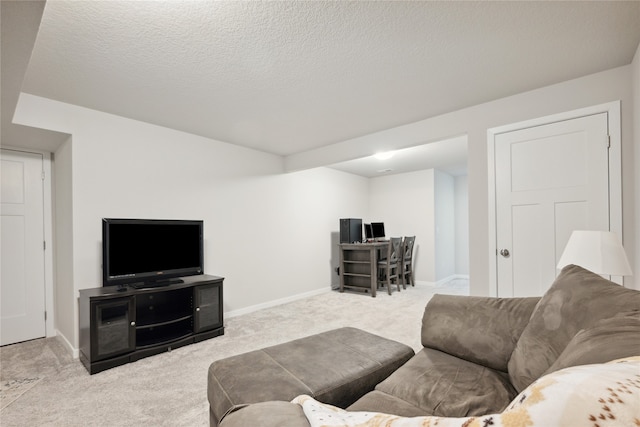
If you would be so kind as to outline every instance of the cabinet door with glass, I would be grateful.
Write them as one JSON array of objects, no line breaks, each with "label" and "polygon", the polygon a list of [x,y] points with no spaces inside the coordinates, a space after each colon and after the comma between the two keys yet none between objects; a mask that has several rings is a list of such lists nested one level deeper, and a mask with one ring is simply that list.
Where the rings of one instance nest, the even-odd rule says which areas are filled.
[{"label": "cabinet door with glass", "polygon": [[91,322],[91,361],[95,361],[104,359],[129,352],[135,350],[135,297],[126,297],[111,300],[91,302],[91,314],[93,318],[93,322]]},{"label": "cabinet door with glass", "polygon": [[222,281],[219,282],[206,284],[194,287],[194,332],[197,333],[218,328],[223,326]]}]

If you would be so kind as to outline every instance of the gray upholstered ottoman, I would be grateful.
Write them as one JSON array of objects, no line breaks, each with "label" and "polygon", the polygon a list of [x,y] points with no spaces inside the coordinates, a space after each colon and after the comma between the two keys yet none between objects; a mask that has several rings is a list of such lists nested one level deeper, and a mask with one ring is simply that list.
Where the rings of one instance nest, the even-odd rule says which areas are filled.
[{"label": "gray upholstered ottoman", "polygon": [[300,394],[310,395],[320,401],[344,408],[372,389],[414,355],[413,349],[406,345],[354,328],[346,327],[325,332],[278,345],[216,361],[210,365],[208,375],[208,398],[210,406],[210,426],[216,426],[225,414],[236,407],[247,404],[275,400],[289,401]]}]

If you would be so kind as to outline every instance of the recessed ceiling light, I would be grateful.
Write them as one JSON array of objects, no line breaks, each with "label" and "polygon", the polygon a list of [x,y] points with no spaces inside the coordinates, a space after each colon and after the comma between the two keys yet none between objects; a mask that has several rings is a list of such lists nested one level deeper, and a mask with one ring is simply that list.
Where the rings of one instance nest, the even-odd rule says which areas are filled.
[{"label": "recessed ceiling light", "polygon": [[392,158],[395,153],[394,151],[386,151],[388,152],[383,152],[377,153],[373,156],[379,160],[386,160]]},{"label": "recessed ceiling light", "polygon": [[387,168],[389,169],[384,169],[376,171],[379,173],[386,173],[391,172],[394,170],[392,169],[391,169]]}]

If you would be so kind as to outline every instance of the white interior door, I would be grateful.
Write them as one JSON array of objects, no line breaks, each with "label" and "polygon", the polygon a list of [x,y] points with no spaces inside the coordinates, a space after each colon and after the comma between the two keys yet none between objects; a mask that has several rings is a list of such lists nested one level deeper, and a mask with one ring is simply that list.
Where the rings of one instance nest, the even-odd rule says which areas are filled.
[{"label": "white interior door", "polygon": [[0,195],[1,209],[1,222],[0,235],[1,245],[0,268],[1,272],[0,293],[0,346],[45,336],[45,294],[44,237],[43,166],[43,156],[39,154],[18,152],[4,149],[1,152],[1,191]]},{"label": "white interior door", "polygon": [[544,294],[557,275],[556,265],[572,231],[578,229],[610,230],[609,190],[608,127],[607,112],[495,135],[496,227],[498,297],[538,296]]}]

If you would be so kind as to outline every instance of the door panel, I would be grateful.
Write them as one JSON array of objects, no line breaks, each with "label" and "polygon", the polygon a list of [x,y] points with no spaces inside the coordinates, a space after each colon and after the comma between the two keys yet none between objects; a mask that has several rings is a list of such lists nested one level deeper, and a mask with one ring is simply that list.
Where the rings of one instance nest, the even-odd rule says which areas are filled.
[{"label": "door panel", "polygon": [[2,246],[2,255],[12,257],[12,263],[2,262],[2,283],[13,284],[12,286],[2,286],[2,299],[1,306],[3,319],[23,316],[27,308],[27,297],[24,291],[26,287],[25,280],[25,244],[24,239],[25,229],[24,218],[20,216],[3,215],[1,224]]},{"label": "door panel", "polygon": [[506,248],[509,252],[508,258],[497,253],[497,264],[498,296],[539,296],[546,291],[557,275],[556,265],[572,231],[576,229],[609,230],[609,190],[607,112],[495,135],[496,213],[496,239],[498,251]]},{"label": "door panel", "polygon": [[127,297],[107,302],[101,301],[92,304],[91,308],[93,319],[92,325],[91,338],[93,342],[92,348],[91,360],[96,361],[133,351],[136,345],[136,336],[135,323],[131,323],[135,316],[135,303],[133,297]]},{"label": "door panel", "polygon": [[588,228],[588,205],[584,200],[577,202],[563,202],[555,204],[555,235],[557,236],[556,243],[555,253],[561,255],[568,240],[573,230],[583,230]]},{"label": "door panel", "polygon": [[1,243],[0,324],[0,346],[45,336],[45,324],[44,247],[44,215],[42,174],[43,156],[38,154],[17,152],[3,149],[1,153],[1,212],[0,237]]},{"label": "door panel", "polygon": [[194,287],[194,292],[195,302],[194,306],[195,316],[195,325],[194,332],[197,333],[223,326],[221,304],[221,284],[212,284]]},{"label": "door panel", "polygon": [[[542,228],[539,226],[531,226],[540,222],[543,213],[541,205],[521,205],[513,207],[512,215],[513,227],[513,244],[510,250],[513,261],[510,265],[512,269],[512,276],[520,279],[513,282],[513,292],[520,295],[529,293],[533,290],[537,292],[541,281],[539,264],[528,262],[528,260],[533,259],[539,254],[542,243],[540,234],[535,230]],[[514,254],[518,254],[517,258]]]},{"label": "door panel", "polygon": [[570,133],[545,137],[534,136],[530,139],[523,135],[526,139],[511,141],[511,164],[512,170],[511,177],[512,191],[516,193],[543,190],[569,188],[585,185],[587,183],[586,154],[588,141],[583,132]]}]

